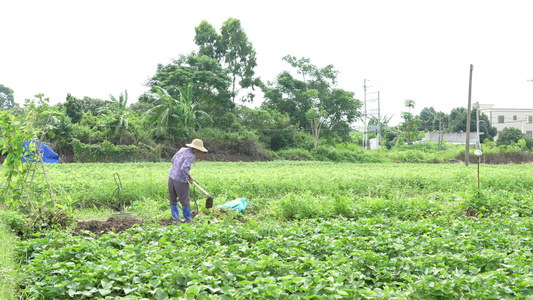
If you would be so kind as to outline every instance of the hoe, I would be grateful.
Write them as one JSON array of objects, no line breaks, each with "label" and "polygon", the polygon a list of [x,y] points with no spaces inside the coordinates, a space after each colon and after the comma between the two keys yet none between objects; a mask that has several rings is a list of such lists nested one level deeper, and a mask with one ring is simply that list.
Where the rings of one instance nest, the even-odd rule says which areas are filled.
[{"label": "hoe", "polygon": [[[207,196],[205,207],[207,209],[209,209],[213,207],[213,197],[206,191],[201,187],[200,187],[196,181],[193,181],[192,184]],[[191,192],[190,195],[192,198],[194,202],[194,210],[192,210],[191,214],[193,218],[199,213],[199,209],[198,204],[193,192]],[[178,206],[179,206],[181,210],[181,205],[178,201]]]},{"label": "hoe", "polygon": [[194,181],[192,182],[195,187],[196,187],[207,196],[205,207],[207,209],[209,209],[213,207],[213,197],[206,191],[201,187],[200,187],[196,181]]}]

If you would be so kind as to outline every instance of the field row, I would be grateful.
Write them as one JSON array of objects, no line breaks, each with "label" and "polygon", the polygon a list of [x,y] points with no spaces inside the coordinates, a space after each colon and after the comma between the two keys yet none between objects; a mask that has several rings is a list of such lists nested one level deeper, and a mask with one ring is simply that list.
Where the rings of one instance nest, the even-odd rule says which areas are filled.
[{"label": "field row", "polygon": [[119,235],[109,234],[96,239],[84,237],[74,237],[56,232],[47,234],[41,239],[28,240],[17,246],[27,259],[25,287],[32,299],[72,298],[143,299],[189,298],[206,299],[282,298],[349,299],[371,298],[424,299],[449,298],[460,299],[507,299],[533,295],[533,240],[530,234],[533,230],[533,221],[529,218],[502,218],[498,221],[472,218],[450,219],[439,218],[404,221],[380,217],[355,220],[342,219],[283,222],[259,222],[237,223],[200,220],[193,225],[159,226],[132,229]]},{"label": "field row", "polygon": [[[198,162],[192,167],[191,175],[208,191],[217,198],[223,200],[244,197],[251,199],[278,199],[290,193],[296,194],[305,193],[318,196],[349,195],[364,197],[381,197],[391,199],[409,198],[418,195],[451,195],[477,189],[477,165],[466,167],[461,164],[342,164],[319,162],[285,162],[247,163],[230,163]],[[136,163],[134,164],[70,164],[48,165],[49,174],[57,197],[61,200],[69,196],[83,207],[102,206],[107,204],[117,186],[113,176],[115,172],[120,176],[123,187],[137,200],[148,200],[167,201],[167,179],[170,163]],[[519,193],[530,192],[533,187],[533,169],[526,165],[482,165],[480,180],[482,190],[515,192]],[[34,185],[35,195],[46,195],[44,184]]]}]

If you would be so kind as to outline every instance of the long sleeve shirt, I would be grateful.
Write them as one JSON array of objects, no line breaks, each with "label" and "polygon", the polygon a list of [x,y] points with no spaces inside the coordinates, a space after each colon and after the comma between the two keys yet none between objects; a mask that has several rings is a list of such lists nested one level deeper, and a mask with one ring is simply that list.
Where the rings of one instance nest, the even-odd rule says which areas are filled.
[{"label": "long sleeve shirt", "polygon": [[190,176],[190,169],[195,160],[193,152],[191,148],[187,148],[183,147],[173,156],[172,160],[172,166],[169,172],[169,177],[174,180],[180,182],[187,183]]}]

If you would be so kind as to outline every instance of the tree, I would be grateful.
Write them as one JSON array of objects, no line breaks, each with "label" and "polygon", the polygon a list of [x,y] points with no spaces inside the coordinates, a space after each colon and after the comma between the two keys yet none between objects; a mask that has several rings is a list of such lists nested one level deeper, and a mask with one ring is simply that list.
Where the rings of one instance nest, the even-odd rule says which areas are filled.
[{"label": "tree", "polygon": [[194,42],[199,46],[199,50],[198,55],[204,55],[209,57],[213,59],[219,59],[221,58],[217,50],[218,45],[220,38],[215,28],[209,23],[205,20],[202,20],[200,24],[195,28],[195,33]]},{"label": "tree", "polygon": [[[286,56],[282,59],[287,62],[295,69],[297,74],[301,75],[301,80],[296,78],[288,71],[281,72],[277,77],[275,82],[270,82],[262,87],[265,99],[262,105],[262,109],[272,109],[291,116],[291,123],[301,129],[311,130],[311,126],[306,115],[309,109],[313,108],[313,98],[319,99],[315,107],[321,107],[324,111],[324,121],[323,126],[328,129],[329,135],[335,135],[338,133],[346,133],[345,138],[350,138],[346,129],[352,124],[360,114],[359,110],[362,105],[360,101],[354,98],[353,92],[349,92],[336,87],[338,71],[331,64],[323,68],[319,68],[311,63],[309,59],[305,58],[298,59],[292,56]],[[311,90],[317,97],[310,97]],[[333,129],[338,131],[333,133]]]},{"label": "tree", "polygon": [[313,137],[313,148],[316,150],[321,128],[324,121],[325,111],[321,109],[315,107],[308,110],[306,114],[306,117],[311,124],[311,133]]},{"label": "tree", "polygon": [[[458,108],[453,108],[450,113],[446,130],[452,132],[466,132],[467,109],[463,107]],[[480,117],[480,123],[479,121],[480,129],[480,140],[483,141],[486,139],[493,140],[497,133],[497,129],[491,125],[491,123],[487,115],[481,112]],[[471,122],[470,127],[473,132],[477,130],[476,118],[472,117]],[[476,116],[477,112],[477,108],[475,106],[472,110],[472,116],[475,116]]]},{"label": "tree", "polygon": [[69,93],[68,92],[66,99],[66,101],[64,105],[66,108],[66,113],[71,120],[72,123],[76,124],[80,121],[82,117],[84,112],[83,108],[82,101],[74,97]]},{"label": "tree", "polygon": [[57,116],[52,116],[52,130],[48,131],[47,134],[49,140],[55,143],[55,149],[56,153],[59,149],[60,155],[72,148],[71,144],[72,138],[72,123],[70,117],[67,115],[65,106],[62,106],[61,113]]},{"label": "tree", "polygon": [[[467,109],[463,107],[459,107],[457,108],[453,108],[450,113],[450,117],[449,119],[450,121],[447,128],[449,132],[464,132],[466,131]],[[475,122],[473,128],[471,122],[471,129],[475,131]],[[472,121],[475,121],[475,118],[472,118]]]},{"label": "tree", "polygon": [[[371,127],[375,127],[377,132],[378,127],[379,129],[380,134],[381,132],[381,144],[387,146],[388,148],[388,142],[389,142],[397,136],[391,132],[391,128],[388,125],[393,116],[389,116],[385,115],[380,118],[379,120],[377,116],[375,116],[371,117],[368,122],[368,126]],[[374,137],[371,134],[370,137]]]},{"label": "tree", "polygon": [[305,112],[311,108],[310,100],[308,97],[306,83],[297,79],[288,71],[284,71],[278,75],[275,82],[271,83],[270,82],[262,88],[264,93],[264,100],[261,106],[264,109],[270,109],[285,113],[291,116],[291,123],[302,129],[308,128],[305,116]]},{"label": "tree", "polygon": [[524,139],[524,141],[527,137],[520,129],[512,127],[505,127],[500,133],[496,142],[497,142],[498,145],[511,145],[517,143],[520,139]]},{"label": "tree", "polygon": [[97,116],[101,113],[102,113],[106,106],[106,101],[100,99],[92,98],[86,96],[81,100],[82,110],[83,108],[83,113],[90,112],[93,116]]},{"label": "tree", "polygon": [[14,97],[13,94],[13,90],[1,84],[0,85],[0,110],[2,109],[9,110],[15,107]]},{"label": "tree", "polygon": [[48,130],[51,125],[51,117],[60,113],[54,107],[50,106],[50,99],[40,92],[39,94],[35,95],[33,99],[25,99],[23,104],[24,110],[23,114],[27,117],[30,115],[32,115],[33,120],[32,120],[34,127],[40,131],[43,130]]},{"label": "tree", "polygon": [[419,129],[426,132],[437,131],[439,130],[439,123],[442,122],[442,127],[444,130],[445,124],[448,124],[448,118],[449,118],[447,114],[442,112],[436,112],[433,107],[424,107],[421,111],[419,116],[415,117],[420,119],[420,125]]},{"label": "tree", "polygon": [[150,92],[141,96],[139,100],[141,102],[153,103],[158,100],[158,88],[165,90],[168,96],[176,99],[179,98],[179,87],[184,87],[191,83],[193,84],[194,103],[198,103],[198,109],[203,110],[211,116],[216,124],[216,118],[222,116],[235,107],[231,99],[229,88],[231,81],[227,70],[223,69],[218,61],[203,55],[190,54],[189,56],[181,55],[180,58],[167,65],[163,65],[159,64],[155,75],[147,82],[147,86],[151,88]]},{"label": "tree", "polygon": [[402,112],[402,117],[405,121],[405,131],[406,141],[408,145],[412,145],[412,138],[416,136],[417,128],[415,124],[415,122],[413,122],[414,118],[411,112],[411,108],[415,108],[415,101],[413,100],[407,99],[409,100],[405,100],[405,105],[408,109],[408,112]]},{"label": "tree", "polygon": [[[200,23],[195,29],[196,34],[194,40],[199,47],[199,55],[205,55],[213,59],[217,59],[223,67],[230,70],[232,87],[231,94],[233,103],[235,103],[235,98],[238,93],[237,86],[237,82],[241,89],[250,88],[254,89],[254,87],[260,84],[260,79],[255,77],[255,73],[254,69],[257,65],[256,58],[256,52],[241,25],[240,20],[232,18],[230,18],[222,24],[220,36],[216,31],[214,27],[205,20]],[[247,97],[243,98],[243,102],[253,102],[254,94],[250,92]]]},{"label": "tree", "polygon": [[245,106],[239,106],[237,110],[237,116],[240,122],[246,129],[255,131],[262,143],[272,150],[276,151],[281,149],[295,146],[295,138],[297,134],[295,126],[291,124],[290,117],[285,113],[280,113],[279,111],[267,109],[252,109]]}]

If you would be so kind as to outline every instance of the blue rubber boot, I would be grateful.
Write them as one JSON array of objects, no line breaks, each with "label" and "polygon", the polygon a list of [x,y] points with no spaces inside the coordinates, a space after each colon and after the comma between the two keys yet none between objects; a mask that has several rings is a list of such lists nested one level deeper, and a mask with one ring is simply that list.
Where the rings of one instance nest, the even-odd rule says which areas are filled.
[{"label": "blue rubber boot", "polygon": [[192,220],[191,217],[191,207],[190,205],[186,207],[184,207],[182,208],[183,212],[183,214],[185,222],[190,222]]},{"label": "blue rubber boot", "polygon": [[177,205],[176,205],[170,205],[170,207],[173,219],[177,221],[182,221],[180,220],[179,209]]}]

